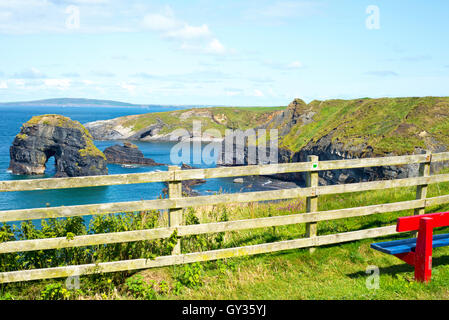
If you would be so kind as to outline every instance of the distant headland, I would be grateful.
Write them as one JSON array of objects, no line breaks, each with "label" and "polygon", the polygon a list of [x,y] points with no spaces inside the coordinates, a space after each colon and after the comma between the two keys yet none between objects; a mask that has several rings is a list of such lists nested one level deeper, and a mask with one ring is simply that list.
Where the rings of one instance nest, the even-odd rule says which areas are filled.
[{"label": "distant headland", "polygon": [[28,101],[6,102],[0,102],[0,107],[5,106],[22,106],[26,107],[41,106],[52,107],[50,106],[61,107],[106,107],[129,108],[150,108],[154,107],[161,108],[174,108],[174,107],[182,109],[187,108],[210,107],[210,105],[168,105],[146,104],[134,104],[125,102],[109,100],[90,99],[84,98],[51,98],[53,99],[48,99]]}]

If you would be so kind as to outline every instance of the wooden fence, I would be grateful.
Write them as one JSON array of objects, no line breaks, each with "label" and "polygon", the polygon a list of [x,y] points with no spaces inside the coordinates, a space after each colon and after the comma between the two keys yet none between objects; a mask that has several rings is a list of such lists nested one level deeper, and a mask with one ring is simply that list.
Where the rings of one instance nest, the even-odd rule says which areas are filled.
[{"label": "wooden fence", "polygon": [[[138,241],[167,238],[176,230],[179,237],[194,235],[306,223],[306,237],[298,239],[223,249],[181,254],[179,242],[171,255],[158,257],[153,260],[143,258],[139,259],[49,268],[14,271],[0,273],[0,283],[73,276],[95,273],[142,269],[272,252],[284,250],[319,246],[395,234],[395,225],[321,236],[317,236],[317,223],[321,221],[363,216],[396,211],[414,209],[415,214],[423,214],[427,206],[449,203],[449,195],[427,198],[427,184],[449,181],[449,174],[429,175],[430,163],[449,160],[449,152],[442,153],[344,160],[318,161],[318,157],[309,155],[308,162],[183,170],[178,167],[170,166],[168,171],[101,176],[4,181],[0,181],[0,192],[73,188],[158,182],[169,182],[169,198],[164,199],[98,204],[0,211],[0,222],[5,222],[126,212],[135,212],[157,209],[169,209],[169,227],[102,234],[93,234],[77,236],[70,239],[63,237],[31,240],[11,241],[0,243],[0,254],[9,253]],[[181,225],[183,208],[209,205],[298,198],[307,197],[306,213],[192,225]],[[190,197],[182,197],[181,182],[186,180],[257,175],[268,175],[293,172],[305,172],[307,176],[307,186],[303,188]],[[348,193],[411,186],[417,186],[416,200],[405,201],[336,210],[318,211],[317,201],[320,195]],[[318,171],[383,166],[398,166],[419,163],[419,177],[324,186],[318,186]]]}]

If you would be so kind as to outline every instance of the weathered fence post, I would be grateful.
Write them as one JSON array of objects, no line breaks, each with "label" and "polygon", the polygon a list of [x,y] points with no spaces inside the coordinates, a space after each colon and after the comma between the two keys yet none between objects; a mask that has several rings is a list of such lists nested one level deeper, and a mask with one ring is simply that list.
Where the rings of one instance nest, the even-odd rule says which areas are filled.
[{"label": "weathered fence post", "polygon": [[[431,160],[432,156],[430,151],[426,150],[424,153],[427,155],[426,158],[426,162],[422,163],[420,163],[419,168],[419,176],[424,176],[422,177],[429,176],[430,174],[430,168]],[[424,185],[417,185],[416,196],[415,200],[426,199],[427,195],[428,184],[422,184]],[[424,202],[424,206],[419,208],[414,209],[414,215],[418,215],[425,214],[425,200]],[[413,230],[412,235],[416,237],[418,232],[414,231]]]},{"label": "weathered fence post", "polygon": [[[306,198],[306,212],[314,212],[318,211],[318,197],[315,193],[314,195]],[[318,187],[318,171],[309,171],[306,175],[306,187]],[[306,237],[312,238],[317,236],[317,222],[306,223]],[[318,156],[313,155],[309,155],[307,159],[308,162],[312,162],[312,168],[318,168],[318,163],[319,159]],[[315,251],[315,248],[310,248],[311,253]]]},{"label": "weathered fence post", "polygon": [[[422,163],[420,163],[419,170],[419,176],[421,176],[426,177],[430,175],[430,168],[431,160],[432,156],[430,151],[425,151],[426,156],[426,162]],[[416,200],[425,199],[427,196],[427,191],[428,185],[426,184],[422,184],[424,185],[419,185],[417,186],[416,195]],[[414,211],[414,215],[420,215],[425,213],[425,204],[423,207],[417,208]]]},{"label": "weathered fence post", "polygon": [[[181,225],[183,216],[182,217],[183,208],[177,208],[175,209],[169,209],[168,221],[169,227],[175,227]],[[182,181],[174,181],[169,181],[168,185],[169,193],[169,198],[171,199],[182,198]],[[181,250],[180,242],[179,240],[174,248],[172,253],[173,255],[180,254]],[[177,166],[168,166],[168,171],[174,171],[182,169]]]}]

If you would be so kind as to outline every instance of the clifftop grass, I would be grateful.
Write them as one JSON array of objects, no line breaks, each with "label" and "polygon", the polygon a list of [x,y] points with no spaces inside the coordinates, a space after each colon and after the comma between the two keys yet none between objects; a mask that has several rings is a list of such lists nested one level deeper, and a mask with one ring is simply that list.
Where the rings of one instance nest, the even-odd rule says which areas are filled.
[{"label": "clifftop grass", "polygon": [[421,98],[394,98],[342,100],[313,101],[307,105],[307,111],[315,112],[312,123],[303,124],[300,120],[282,140],[282,145],[293,151],[298,151],[309,143],[317,141],[324,136],[330,134],[333,142],[339,142],[344,144],[346,149],[371,147],[374,154],[384,154],[388,153],[403,154],[413,153],[416,147],[431,148],[437,145],[449,146],[449,97],[423,97]]},{"label": "clifftop grass", "polygon": [[186,110],[181,110],[166,112],[151,113],[135,116],[131,116],[120,118],[119,122],[125,127],[130,128],[135,132],[157,123],[158,119],[167,125],[160,131],[160,134],[166,134],[178,129],[185,129],[191,131],[193,120],[200,121],[202,130],[217,129],[223,136],[226,129],[237,129],[244,130],[262,125],[268,121],[275,111],[284,109],[286,107],[217,107],[213,108],[198,108]]},{"label": "clifftop grass", "polygon": [[[159,119],[166,124],[159,133],[166,134],[181,128],[191,131],[193,119],[202,123],[202,130],[217,129],[223,136],[226,129],[238,129],[243,130],[260,127],[283,129],[287,127],[292,127],[280,140],[280,147],[296,152],[329,134],[332,142],[342,144],[346,150],[355,150],[359,155],[369,151],[373,155],[398,154],[410,154],[415,152],[416,148],[443,149],[449,147],[449,97],[408,97],[404,98],[381,98],[377,99],[367,98],[348,100],[335,99],[323,101],[315,100],[307,104],[298,98],[287,107],[226,107],[204,108],[145,114],[118,118],[118,123],[136,132],[157,123]],[[296,123],[292,123],[289,114],[295,114]],[[268,124],[273,119],[277,120]]]}]

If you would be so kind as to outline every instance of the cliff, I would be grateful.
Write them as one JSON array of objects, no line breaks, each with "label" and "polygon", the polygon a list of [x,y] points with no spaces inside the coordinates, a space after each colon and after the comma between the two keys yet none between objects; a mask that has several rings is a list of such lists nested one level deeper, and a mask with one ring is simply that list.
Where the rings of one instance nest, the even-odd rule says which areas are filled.
[{"label": "cliff", "polygon": [[[203,141],[208,141],[221,140],[225,133],[226,129],[238,129],[245,130],[266,123],[271,117],[275,110],[281,110],[282,108],[271,107],[261,108],[216,107],[212,108],[198,108],[187,110],[182,110],[134,115],[105,120],[86,123],[85,126],[96,140],[118,140],[141,141],[162,141],[179,140],[180,136],[184,139],[194,139],[194,129],[193,125],[194,121],[201,125],[201,131],[203,134]],[[182,130],[181,135],[175,134],[175,139],[172,139],[177,130]]]},{"label": "cliff", "polygon": [[[214,128],[224,135],[225,129],[238,129],[245,130],[251,128],[278,129],[279,137],[279,153],[277,162],[289,162],[306,161],[308,155],[318,155],[320,160],[332,160],[422,153],[425,149],[435,152],[447,151],[449,147],[449,97],[410,97],[408,98],[383,98],[375,99],[367,98],[348,100],[337,99],[322,101],[315,100],[307,104],[299,99],[295,99],[285,108],[206,108],[127,117],[87,124],[86,126],[96,139],[110,139],[149,140],[168,139],[172,131],[180,128],[188,131],[188,138],[192,138],[192,120],[201,120],[203,130]],[[412,176],[417,174],[417,165],[399,167],[388,167],[320,172],[320,184],[340,183]],[[277,176],[285,179],[303,182],[303,174],[290,174]],[[246,164],[248,150],[245,145],[244,155]]]},{"label": "cliff", "polygon": [[70,177],[108,174],[108,170],[106,164],[106,158],[102,152],[96,148],[88,131],[78,122],[60,115],[43,115],[34,117],[22,125],[20,132],[15,138],[10,149],[10,163],[9,168],[14,174],[27,175],[39,175],[44,174],[47,162],[50,157],[54,156],[55,159],[56,171],[55,177]]},{"label": "cliff", "polygon": [[[307,105],[299,99],[292,102],[284,112],[269,123],[266,127],[284,129],[285,125],[279,122],[287,116],[291,115],[291,120],[287,122],[290,126],[287,134],[283,135],[280,144],[280,162],[287,162],[306,161],[308,155],[318,155],[320,160],[331,160],[411,154],[417,154],[427,150],[434,152],[443,152],[448,150],[449,144],[449,97],[417,97],[415,98],[393,98],[313,101]],[[343,183],[381,179],[401,178],[417,175],[418,165],[383,167],[361,169],[330,171],[320,173],[321,183]],[[303,175],[293,175],[294,179],[303,179]]]}]

